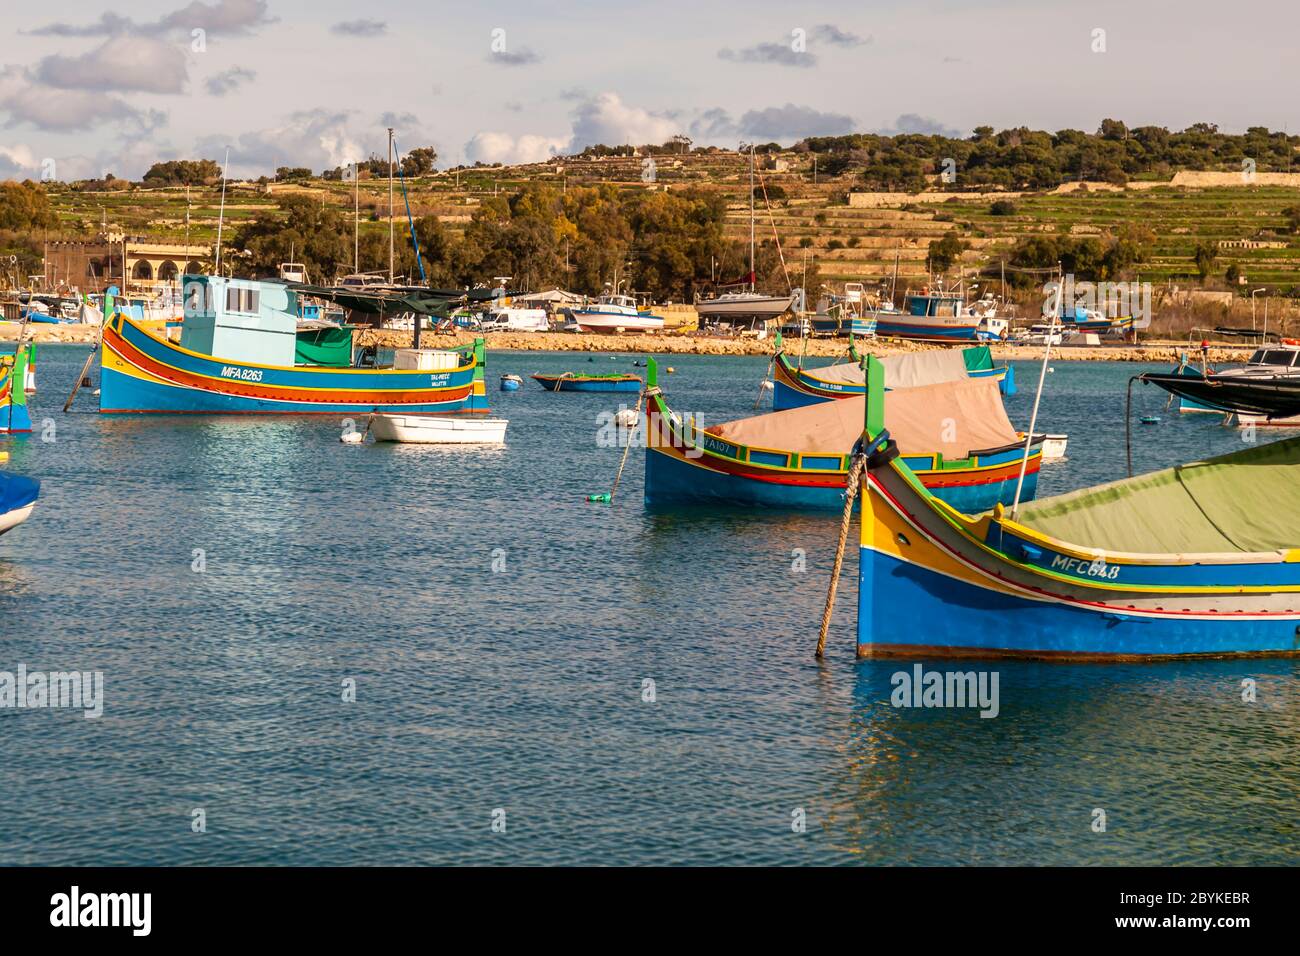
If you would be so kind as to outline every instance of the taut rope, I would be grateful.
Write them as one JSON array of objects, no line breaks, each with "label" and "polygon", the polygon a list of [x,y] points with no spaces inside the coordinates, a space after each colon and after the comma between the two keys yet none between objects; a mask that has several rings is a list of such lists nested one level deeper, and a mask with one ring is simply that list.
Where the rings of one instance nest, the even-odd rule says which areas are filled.
[{"label": "taut rope", "polygon": [[815,655],[819,659],[823,657],[825,645],[831,621],[837,588],[849,531],[851,525],[854,500],[858,495],[861,479],[866,466],[866,454],[856,455],[848,474],[845,496],[845,504],[838,539],[838,543]]}]

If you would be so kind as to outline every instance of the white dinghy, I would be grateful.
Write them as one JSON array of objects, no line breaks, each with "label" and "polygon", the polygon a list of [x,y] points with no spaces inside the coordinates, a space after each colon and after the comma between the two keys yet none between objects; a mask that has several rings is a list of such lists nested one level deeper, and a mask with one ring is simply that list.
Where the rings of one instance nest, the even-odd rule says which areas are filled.
[{"label": "white dinghy", "polygon": [[370,427],[376,441],[431,444],[500,444],[504,442],[508,421],[504,419],[482,419],[424,415],[411,415],[379,413],[372,416]]}]

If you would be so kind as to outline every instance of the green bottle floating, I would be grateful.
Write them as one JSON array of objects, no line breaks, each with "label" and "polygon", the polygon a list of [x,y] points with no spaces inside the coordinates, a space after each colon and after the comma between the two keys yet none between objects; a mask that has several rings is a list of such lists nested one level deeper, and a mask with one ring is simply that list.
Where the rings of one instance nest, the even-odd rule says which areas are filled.
[{"label": "green bottle floating", "polygon": [[611,500],[611,496],[608,492],[604,494],[595,494],[587,496],[587,501],[597,503],[609,503]]}]

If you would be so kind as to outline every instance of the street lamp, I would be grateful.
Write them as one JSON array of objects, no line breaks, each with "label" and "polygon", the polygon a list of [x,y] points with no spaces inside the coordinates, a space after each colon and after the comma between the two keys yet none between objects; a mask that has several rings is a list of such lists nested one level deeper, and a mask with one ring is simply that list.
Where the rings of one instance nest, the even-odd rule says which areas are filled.
[{"label": "street lamp", "polygon": [[1268,291],[1264,288],[1251,290],[1250,296],[1251,300],[1252,322],[1252,331],[1254,331],[1256,327],[1255,298],[1256,293]]}]

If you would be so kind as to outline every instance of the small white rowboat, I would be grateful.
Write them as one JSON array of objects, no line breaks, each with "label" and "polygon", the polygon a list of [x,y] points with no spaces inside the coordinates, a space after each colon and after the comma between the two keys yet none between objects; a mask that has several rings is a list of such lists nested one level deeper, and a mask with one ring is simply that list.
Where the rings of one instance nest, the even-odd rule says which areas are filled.
[{"label": "small white rowboat", "polygon": [[373,416],[370,427],[376,441],[389,441],[407,443],[446,444],[500,444],[504,442],[508,421],[504,419],[479,419],[391,414],[380,413]]}]

